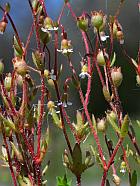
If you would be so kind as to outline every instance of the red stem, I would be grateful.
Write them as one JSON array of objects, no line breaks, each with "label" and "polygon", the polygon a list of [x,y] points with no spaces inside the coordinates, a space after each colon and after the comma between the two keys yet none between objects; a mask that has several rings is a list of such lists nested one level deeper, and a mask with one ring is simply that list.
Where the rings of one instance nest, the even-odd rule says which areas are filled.
[{"label": "red stem", "polygon": [[36,12],[34,11],[32,5],[31,0],[28,0],[30,7],[32,12],[34,25],[36,33],[37,49],[41,54],[41,46],[39,32],[39,26],[38,25]]},{"label": "red stem", "polygon": [[37,155],[39,159],[40,157],[40,153],[41,151],[40,150],[41,146],[40,148],[41,138],[41,130],[43,117],[44,111],[44,104],[45,90],[45,85],[44,72],[42,72],[41,75],[41,103],[40,114],[38,124],[37,132],[38,136],[38,140],[36,141],[38,141],[37,148]]},{"label": "red stem", "polygon": [[9,150],[8,145],[6,140],[6,136],[3,130],[3,137],[5,146],[7,153],[8,158],[8,162],[11,174],[13,180],[14,186],[17,186],[16,178],[14,172],[12,165],[12,160],[11,159]]},{"label": "red stem", "polygon": [[25,47],[24,52],[24,58],[26,56],[28,47],[33,33],[34,28],[34,24],[32,24],[29,35],[28,36]]}]

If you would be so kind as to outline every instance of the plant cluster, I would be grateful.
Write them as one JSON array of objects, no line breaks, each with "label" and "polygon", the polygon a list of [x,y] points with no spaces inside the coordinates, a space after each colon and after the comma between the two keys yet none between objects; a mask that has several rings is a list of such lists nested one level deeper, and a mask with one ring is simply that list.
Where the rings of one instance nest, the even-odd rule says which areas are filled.
[{"label": "plant cluster", "polygon": [[[125,36],[122,26],[119,21],[119,16],[120,10],[125,0],[121,0],[115,15],[107,17],[102,11],[93,11],[89,14],[84,11],[81,16],[77,17],[72,8],[69,0],[65,0],[61,11],[57,21],[53,21],[49,16],[46,10],[44,0],[28,0],[32,14],[33,20],[30,31],[25,44],[22,42],[13,20],[10,15],[10,5],[8,2],[4,7],[0,6],[3,16],[0,22],[0,33],[4,34],[8,25],[11,24],[14,31],[13,46],[14,51],[12,60],[13,70],[7,74],[4,73],[4,64],[2,60],[0,62],[0,93],[2,101],[0,108],[0,131],[3,138],[3,144],[0,157],[3,162],[2,166],[9,167],[13,181],[14,186],[20,185],[37,186],[47,185],[46,171],[49,171],[50,160],[44,168],[42,166],[43,161],[47,154],[49,143],[49,133],[52,132],[49,126],[52,121],[64,136],[67,145],[63,155],[63,163],[65,167],[75,175],[77,186],[81,185],[81,177],[84,171],[93,166],[95,166],[103,172],[100,185],[103,186],[110,186],[112,178],[116,186],[121,186],[121,179],[118,175],[117,164],[120,160],[120,173],[128,173],[128,181],[131,186],[137,186],[137,173],[131,169],[129,162],[129,157],[131,157],[140,165],[140,151],[133,126],[129,115],[124,113],[118,91],[123,79],[121,68],[116,66],[116,54],[113,47],[115,42],[117,42],[126,58],[135,70],[137,84],[140,85],[140,48],[138,52],[137,62],[129,56],[124,46]],[[79,75],[73,66],[72,57],[75,52],[73,44],[68,36],[64,25],[62,25],[61,20],[65,8],[68,8],[81,35],[81,42],[83,42],[85,47],[85,51],[82,55],[81,68],[81,72]],[[104,98],[108,104],[108,109],[105,113],[105,117],[99,119],[89,112],[88,107],[90,100],[91,90],[95,87],[91,87],[93,74],[96,70],[102,86],[102,91]],[[79,95],[83,110],[75,111],[76,123],[72,121],[67,110],[68,105],[72,108],[72,104],[69,100],[69,94],[72,83]],[[58,57],[59,53],[65,57],[72,75],[66,77],[63,83],[63,88],[60,88],[62,74],[65,69],[60,63]],[[32,65],[27,64],[28,56],[27,58],[28,49],[32,36],[35,31],[36,45],[32,54]],[[88,151],[82,150],[81,144],[86,141],[89,135],[92,135],[96,145],[90,146]],[[71,182],[66,176],[57,178],[57,185],[70,186]],[[113,132],[117,140],[116,144],[109,138],[108,127]],[[82,79],[87,79],[86,93],[84,94],[81,87]],[[127,135],[134,148],[132,149],[123,143]],[[30,71],[32,71],[40,76],[40,85],[37,85],[35,78]],[[73,144],[68,133],[68,128],[73,136],[75,143]],[[100,134],[102,134],[106,148],[101,145]],[[50,41],[54,46],[54,51],[50,50],[48,44]],[[116,155],[119,149],[122,155],[119,161]],[[91,40],[89,33],[94,34],[95,40]],[[55,101],[52,91],[56,94],[57,100],[57,104]],[[22,97],[18,96],[18,90],[22,91]],[[108,175],[109,169],[112,175],[111,180]],[[46,132],[42,134],[42,127]],[[49,120],[45,120],[49,114]],[[35,106],[36,97],[38,101]],[[36,93],[40,93],[39,98]],[[58,42],[61,38],[61,43]],[[47,122],[47,125],[42,125]],[[107,37],[106,32],[109,33]],[[140,125],[139,121],[136,122]],[[54,60],[52,58],[53,54]]]}]

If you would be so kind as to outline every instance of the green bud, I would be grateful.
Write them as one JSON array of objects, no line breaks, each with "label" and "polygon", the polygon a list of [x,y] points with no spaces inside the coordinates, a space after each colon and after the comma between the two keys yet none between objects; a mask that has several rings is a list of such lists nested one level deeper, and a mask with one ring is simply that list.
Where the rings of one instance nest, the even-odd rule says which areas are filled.
[{"label": "green bud", "polygon": [[43,28],[44,27],[46,29],[51,29],[53,26],[53,22],[51,18],[47,16],[44,20]]},{"label": "green bud", "polygon": [[104,56],[102,51],[99,51],[97,55],[97,61],[98,65],[103,66],[107,65],[106,64]]},{"label": "green bud", "polygon": [[101,11],[99,12],[93,11],[95,12],[92,12],[91,22],[92,26],[94,26],[98,31],[100,28],[103,24],[103,18],[104,16],[102,12]]},{"label": "green bud", "polygon": [[110,102],[111,100],[111,98],[109,90],[108,91],[106,86],[103,86],[103,94],[105,98],[106,101]]},{"label": "green bud", "polygon": [[116,87],[119,87],[121,85],[123,78],[122,71],[121,73],[121,68],[119,67],[120,68],[115,67],[111,69],[111,75],[113,82]]},{"label": "green bud", "polygon": [[3,65],[2,60],[0,60],[0,74],[1,76],[4,70],[4,63]]},{"label": "green bud", "polygon": [[77,20],[77,24],[78,28],[79,28],[84,31],[87,31],[88,27],[88,18],[84,17],[86,16],[80,16],[82,17],[78,17]]},{"label": "green bud", "polygon": [[107,128],[107,123],[105,118],[101,118],[103,119],[98,119],[97,122],[97,130],[100,132],[105,132]]},{"label": "green bud", "polygon": [[4,84],[7,91],[9,92],[11,87],[11,83],[12,79],[11,74],[10,72],[5,78],[4,80]]},{"label": "green bud", "polygon": [[25,76],[28,71],[28,67],[25,61],[22,59],[18,57],[15,57],[12,61],[14,65],[14,69],[17,73],[18,75]]},{"label": "green bud", "polygon": [[11,136],[12,132],[11,128],[7,126],[5,126],[4,129],[6,136],[9,137]]}]

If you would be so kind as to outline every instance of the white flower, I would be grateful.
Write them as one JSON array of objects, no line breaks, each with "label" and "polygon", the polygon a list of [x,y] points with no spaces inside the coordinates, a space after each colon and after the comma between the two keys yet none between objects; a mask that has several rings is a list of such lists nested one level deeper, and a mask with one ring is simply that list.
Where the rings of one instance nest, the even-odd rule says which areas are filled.
[{"label": "white flower", "polygon": [[41,29],[43,32],[54,31],[58,30],[58,27],[52,27],[54,26],[47,28],[42,27]]},{"label": "white flower", "polygon": [[56,75],[54,75],[54,69],[52,69],[50,73],[50,79],[55,80],[56,80]]},{"label": "white flower", "polygon": [[108,37],[109,39],[109,36],[105,35],[105,33],[104,32],[100,32],[100,35],[101,41],[106,41]]},{"label": "white flower", "polygon": [[73,53],[73,49],[72,48],[70,49],[57,49],[57,51],[65,55],[66,54]]},{"label": "white flower", "polygon": [[83,79],[87,76],[89,79],[91,77],[89,73],[87,72],[81,72],[79,75],[80,78]]},{"label": "white flower", "polygon": [[66,101],[63,102],[63,107],[65,107],[65,108],[72,105],[72,102]]}]

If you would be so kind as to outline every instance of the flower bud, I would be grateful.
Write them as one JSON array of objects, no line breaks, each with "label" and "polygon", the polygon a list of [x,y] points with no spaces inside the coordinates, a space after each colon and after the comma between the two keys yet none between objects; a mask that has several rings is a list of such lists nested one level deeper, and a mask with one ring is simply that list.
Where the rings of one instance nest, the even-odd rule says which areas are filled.
[{"label": "flower bud", "polygon": [[78,28],[79,28],[84,31],[87,31],[88,27],[88,18],[85,17],[85,16],[81,16],[77,18],[77,24]]},{"label": "flower bud", "polygon": [[50,110],[54,109],[55,105],[53,101],[49,101],[47,104],[48,110]]},{"label": "flower bud", "polygon": [[101,118],[103,119],[98,119],[97,124],[97,130],[100,132],[105,132],[107,128],[107,122],[105,118]]},{"label": "flower bud", "polygon": [[96,12],[92,12],[91,22],[92,26],[94,26],[98,31],[100,28],[103,24],[103,18],[104,16],[102,12],[100,11],[98,12],[94,11]]},{"label": "flower bud", "polygon": [[120,68],[115,67],[111,69],[111,75],[113,82],[116,87],[119,87],[121,85],[123,78],[122,71],[121,73],[121,68],[119,67]]},{"label": "flower bud", "polygon": [[106,86],[103,86],[103,94],[105,98],[106,101],[110,102],[111,100],[111,98],[109,90],[108,91]]},{"label": "flower bud", "polygon": [[44,72],[44,76],[47,80],[48,79],[50,75],[49,70],[45,69]]},{"label": "flower bud", "polygon": [[45,29],[49,29],[53,27],[53,22],[51,18],[47,16],[44,20],[44,21],[43,25]]},{"label": "flower bud", "polygon": [[[104,56],[102,51],[99,51],[97,55],[97,61],[98,65],[102,66],[106,66],[104,65],[106,64]],[[107,54],[106,53],[106,55],[107,55]]]},{"label": "flower bud", "polygon": [[17,74],[22,76],[26,75],[27,71],[28,71],[28,67],[25,61],[22,59],[18,57],[16,57],[12,60],[14,67],[14,68],[17,73]]},{"label": "flower bud", "polygon": [[116,36],[118,40],[120,43],[120,44],[124,44],[124,35],[122,31],[117,31]]},{"label": "flower bud", "polygon": [[66,49],[68,49],[68,42],[70,42],[66,39],[63,39],[61,42],[61,50]]},{"label": "flower bud", "polygon": [[7,91],[9,92],[11,87],[11,83],[12,79],[11,74],[10,72],[5,78],[4,80],[4,84]]},{"label": "flower bud", "polygon": [[0,74],[1,76],[4,70],[4,63],[3,65],[2,60],[0,60]]},{"label": "flower bud", "polygon": [[7,26],[7,21],[3,20],[1,21],[0,22],[0,34],[3,34],[4,33]]},{"label": "flower bud", "polygon": [[120,186],[121,181],[120,177],[115,174],[113,174],[113,182],[114,182],[116,186]]},{"label": "flower bud", "polygon": [[108,111],[108,115],[115,121],[117,120],[117,116],[115,112],[113,111]]}]

